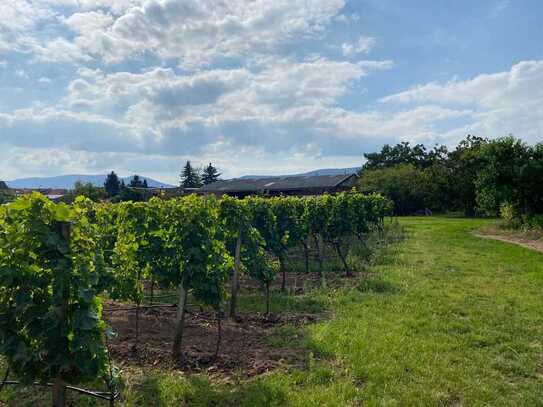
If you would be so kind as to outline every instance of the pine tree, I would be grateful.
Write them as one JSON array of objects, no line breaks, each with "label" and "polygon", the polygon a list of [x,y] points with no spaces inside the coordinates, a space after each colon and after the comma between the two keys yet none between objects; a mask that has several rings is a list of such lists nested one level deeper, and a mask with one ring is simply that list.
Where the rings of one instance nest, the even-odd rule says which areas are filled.
[{"label": "pine tree", "polygon": [[107,196],[110,198],[119,194],[121,188],[121,184],[117,175],[113,170],[107,177],[104,186]]},{"label": "pine tree", "polygon": [[0,180],[0,190],[6,190],[10,188],[8,186],[5,182]]},{"label": "pine tree", "polygon": [[186,165],[185,165],[181,174],[181,187],[186,189],[187,188],[198,188],[202,185],[200,176],[197,170],[192,167],[190,161],[187,161]]},{"label": "pine tree", "polygon": [[215,182],[218,181],[221,174],[218,171],[210,162],[209,165],[204,169],[202,177],[202,181],[204,185],[207,185]]},{"label": "pine tree", "polygon": [[145,187],[144,183],[141,179],[139,175],[134,175],[130,183],[130,187],[135,188],[143,188]]},{"label": "pine tree", "polygon": [[144,179],[143,182],[143,188],[148,188],[148,186],[147,179]]}]

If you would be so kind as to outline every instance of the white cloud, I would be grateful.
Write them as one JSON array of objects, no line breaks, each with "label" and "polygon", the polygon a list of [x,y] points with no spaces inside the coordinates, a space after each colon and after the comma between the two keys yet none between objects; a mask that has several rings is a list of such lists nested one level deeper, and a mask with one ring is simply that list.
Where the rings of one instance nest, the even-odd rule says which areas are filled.
[{"label": "white cloud", "polygon": [[[259,165],[269,166],[269,172],[291,169],[298,171],[340,159],[342,163],[356,164],[362,152],[378,148],[385,142],[395,142],[401,139],[427,143],[446,142],[457,139],[474,129],[482,135],[499,135],[491,132],[511,126],[528,130],[541,122],[541,91],[535,84],[540,82],[540,62],[524,62],[513,67],[510,72],[479,76],[467,81],[456,81],[441,85],[429,84],[387,98],[382,102],[406,108],[356,112],[339,107],[336,101],[350,91],[350,84],[361,79],[373,69],[391,67],[390,61],[366,61],[355,63],[319,59],[306,62],[282,60],[249,69],[211,70],[183,75],[176,74],[172,69],[157,68],[140,74],[119,73],[108,74],[98,70],[80,69],[80,79],[72,81],[64,102],[64,110],[24,110],[0,116],[5,141],[20,149],[37,148],[55,148],[79,152],[73,157],[97,160],[92,166],[85,161],[87,168],[99,169],[100,165],[124,169],[138,162],[158,168],[153,174],[160,177],[160,168],[164,171],[163,178],[172,182],[172,169],[176,163],[188,158],[195,160],[205,157],[223,165],[227,175],[239,175],[240,171],[258,170]],[[113,106],[120,110],[115,119],[108,118],[107,111]],[[204,101],[197,90],[201,85],[206,89]],[[168,163],[167,167],[160,167],[160,157]],[[502,97],[513,98],[504,106]],[[70,108],[79,107],[80,113],[70,112]]]},{"label": "white cloud", "polygon": [[[175,154],[182,150],[191,151],[209,151],[219,149],[238,149],[246,145],[266,151],[283,151],[306,147],[313,134],[321,134],[311,113],[319,109],[321,115],[329,116],[335,112],[337,100],[348,93],[351,83],[359,80],[374,70],[391,68],[391,61],[363,61],[356,63],[329,60],[321,58],[313,61],[297,62],[285,59],[254,66],[253,69],[210,70],[178,76],[172,69],[157,68],[140,74],[121,73],[106,74],[101,71],[81,70],[82,77],[71,82],[63,102],[64,108],[104,114],[114,109],[117,121],[136,128],[136,132],[148,132],[146,148],[166,154]],[[312,152],[320,151],[317,143],[309,147]],[[326,128],[330,133],[329,137],[337,137],[331,128]],[[196,136],[198,143],[193,143]]]},{"label": "white cloud", "polygon": [[142,135],[135,132],[131,126],[120,123],[106,117],[87,113],[79,113],[49,108],[40,109],[39,108],[17,110],[10,113],[0,113],[0,127],[2,131],[2,142],[11,144],[13,146],[25,148],[62,148],[75,151],[92,151],[96,152],[115,151],[136,151],[142,148]]},{"label": "white cloud", "polygon": [[[193,67],[207,64],[219,57],[238,57],[247,53],[273,47],[280,43],[291,41],[301,35],[312,35],[321,31],[329,21],[344,5],[344,0],[279,0],[272,2],[265,0],[238,0],[224,3],[206,0],[180,2],[170,0],[150,1],[140,8],[133,8],[115,22],[112,28],[112,40],[128,41],[122,52],[133,54],[143,50],[152,52],[163,58],[177,58],[184,67]],[[104,52],[104,58],[115,61],[125,57],[113,49]]]},{"label": "white cloud", "polygon": [[75,13],[64,19],[64,23],[75,32],[85,35],[92,35],[92,33],[105,29],[113,24],[114,18],[111,14],[107,14],[102,11],[88,11],[90,12]]},{"label": "white cloud", "polygon": [[30,0],[16,0],[14,1],[7,1],[0,3],[0,14],[2,17],[0,20],[0,33],[7,35],[19,32],[24,32],[33,28],[38,21],[52,18],[56,13],[46,5],[39,2],[34,2]]},{"label": "white cloud", "polygon": [[[0,14],[14,17],[7,28],[10,35],[0,37],[0,48],[14,42],[10,49],[31,49],[41,60],[66,62],[96,59],[111,63],[119,63],[130,58],[140,57],[148,53],[163,59],[173,59],[186,68],[196,68],[207,65],[219,58],[236,58],[273,49],[279,45],[318,35],[345,4],[345,0],[234,0],[228,2],[213,0],[169,0],[123,1],[119,3],[110,0],[78,1],[74,13],[66,17],[59,16],[51,2],[36,0],[21,0],[17,6],[0,6]],[[55,38],[40,38],[32,32],[38,22],[53,19],[61,20],[76,36],[59,35]]]},{"label": "white cloud", "polygon": [[349,15],[345,14],[340,14],[335,17],[334,16],[334,21],[340,23],[346,23],[355,22],[359,21],[360,17],[357,13],[353,13]]},{"label": "white cloud", "polygon": [[63,102],[56,108],[18,110],[12,113],[0,115],[0,125],[3,129],[4,141],[20,148],[63,148],[88,154],[151,155],[167,157],[196,156],[216,157],[217,161],[225,161],[237,156],[261,157],[259,162],[273,162],[271,157],[283,152],[286,157],[307,157],[309,161],[328,160],[330,156],[358,155],[363,139],[368,133],[362,133],[353,126],[341,126],[345,120],[356,120],[344,110],[337,107],[337,100],[349,92],[350,85],[377,69],[388,69],[391,65],[389,61],[365,61],[354,63],[321,59],[299,62],[287,59],[261,62],[250,69],[210,70],[182,75],[176,74],[171,68],[157,68],[138,74],[124,72],[109,74],[102,71],[83,68],[79,70],[80,78],[72,81]]},{"label": "white cloud", "polygon": [[491,10],[490,15],[491,18],[495,18],[497,17],[503,12],[510,7],[510,0],[498,0],[493,6]]},{"label": "white cloud", "polygon": [[356,43],[342,43],[342,50],[344,56],[350,56],[363,53],[366,54],[368,53],[376,46],[377,42],[376,38],[372,37],[360,37]]},{"label": "white cloud", "polygon": [[456,80],[445,83],[431,83],[415,87],[406,91],[383,98],[382,103],[395,103],[413,105],[430,103],[437,106],[469,109],[473,111],[475,121],[467,128],[460,128],[459,132],[473,131],[485,136],[495,137],[513,133],[531,142],[540,142],[543,138],[543,70],[543,61],[523,61],[513,66],[509,71],[492,74],[483,74],[467,80],[461,81]]},{"label": "white cloud", "polygon": [[28,34],[34,29],[38,22],[50,19],[55,16],[55,12],[47,5],[40,2],[34,2],[30,0],[16,0],[14,1],[6,1],[0,2],[0,53],[6,53],[12,50],[24,50],[24,43],[29,41]]},{"label": "white cloud", "polygon": [[84,10],[109,9],[113,14],[118,15],[123,13],[130,8],[138,6],[142,6],[146,0],[65,0],[68,2],[72,1],[74,4]]},{"label": "white cloud", "polygon": [[15,76],[19,77],[20,78],[28,78],[28,76],[24,69],[19,69],[14,72]]}]

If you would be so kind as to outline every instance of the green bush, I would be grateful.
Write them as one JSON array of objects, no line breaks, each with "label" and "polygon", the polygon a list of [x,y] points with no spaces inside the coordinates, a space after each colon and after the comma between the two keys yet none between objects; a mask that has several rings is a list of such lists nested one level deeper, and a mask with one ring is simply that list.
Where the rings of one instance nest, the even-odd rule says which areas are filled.
[{"label": "green bush", "polygon": [[517,213],[513,204],[507,202],[500,205],[500,216],[504,223],[508,227],[519,227],[519,219]]}]

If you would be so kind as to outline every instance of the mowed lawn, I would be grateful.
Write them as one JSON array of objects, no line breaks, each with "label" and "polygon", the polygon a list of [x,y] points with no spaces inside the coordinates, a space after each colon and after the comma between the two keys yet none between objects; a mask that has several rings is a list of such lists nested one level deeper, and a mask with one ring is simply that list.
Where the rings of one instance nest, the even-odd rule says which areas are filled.
[{"label": "mowed lawn", "polygon": [[407,238],[384,253],[377,259],[373,277],[356,289],[310,293],[312,307],[316,300],[331,313],[330,319],[300,331],[295,328],[281,330],[270,340],[270,344],[298,346],[308,354],[306,369],[288,369],[247,381],[242,377],[219,381],[203,376],[186,376],[181,373],[161,372],[127,372],[123,404],[130,406],[228,405],[237,406],[359,406],[543,406],[543,255],[515,245],[474,237],[472,231],[485,225],[490,221],[433,217],[433,218],[400,218],[407,231]]},{"label": "mowed lawn", "polygon": [[354,294],[337,303],[337,319],[312,329],[313,337],[317,344],[341,360],[346,368],[361,385],[360,399],[367,405],[499,405],[520,406],[543,405],[543,255],[511,244],[472,237],[472,230],[482,226],[486,221],[440,218],[406,218],[401,221],[407,228],[409,236],[390,263],[377,268],[383,282],[381,292]]}]

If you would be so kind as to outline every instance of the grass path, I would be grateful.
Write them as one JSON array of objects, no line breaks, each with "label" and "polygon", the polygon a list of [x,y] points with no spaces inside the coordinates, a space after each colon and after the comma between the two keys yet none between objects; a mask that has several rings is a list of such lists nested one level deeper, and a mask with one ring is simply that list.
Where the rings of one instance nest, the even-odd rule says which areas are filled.
[{"label": "grass path", "polygon": [[361,400],[369,405],[507,405],[514,406],[543,405],[543,255],[511,244],[479,238],[472,235],[472,230],[483,225],[485,221],[437,218],[409,218],[402,220],[410,235],[395,259],[377,270],[384,282],[380,291],[345,299],[338,304],[336,320],[313,329],[314,339],[323,349],[337,356],[362,386]]}]

